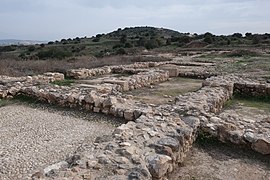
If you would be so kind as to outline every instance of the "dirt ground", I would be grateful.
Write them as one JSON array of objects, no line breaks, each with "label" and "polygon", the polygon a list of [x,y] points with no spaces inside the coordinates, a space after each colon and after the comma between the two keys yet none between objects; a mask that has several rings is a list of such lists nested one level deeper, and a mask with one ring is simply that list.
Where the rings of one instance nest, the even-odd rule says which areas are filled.
[{"label": "dirt ground", "polygon": [[[243,149],[232,145],[224,144],[215,140],[208,139],[202,141],[199,137],[183,164],[169,176],[169,179],[176,180],[203,180],[207,179],[212,180],[270,180],[270,156],[265,156],[255,152],[251,150]],[[270,111],[269,104],[258,102],[243,100],[239,100],[233,99],[230,105],[229,105],[223,110],[226,112],[230,112],[231,110],[239,116],[242,116],[247,119],[251,119],[256,120],[270,117]]]},{"label": "dirt ground", "polygon": [[237,180],[270,180],[270,157],[264,156],[248,150],[219,143],[220,142],[212,142],[206,143],[196,142],[193,147],[183,164],[170,175],[167,179],[176,180]]},{"label": "dirt ground", "polygon": [[157,104],[158,105],[170,102],[178,95],[180,94],[184,94],[188,92],[196,91],[202,87],[202,80],[196,79],[184,78],[179,77],[175,78],[172,78],[168,81],[158,84],[153,85],[150,87],[146,87],[138,89],[132,90],[134,91],[127,92],[127,94],[133,95],[135,99],[145,103],[153,104]]}]

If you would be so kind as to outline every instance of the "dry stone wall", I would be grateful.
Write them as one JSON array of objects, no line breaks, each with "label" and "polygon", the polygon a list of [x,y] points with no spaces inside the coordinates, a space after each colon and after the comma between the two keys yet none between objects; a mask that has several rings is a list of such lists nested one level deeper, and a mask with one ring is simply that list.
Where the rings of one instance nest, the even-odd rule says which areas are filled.
[{"label": "dry stone wall", "polygon": [[[3,81],[0,87],[0,98],[22,94],[53,104],[69,107],[77,107],[96,112],[108,114],[125,119],[129,122],[117,128],[111,136],[98,137],[95,142],[95,148],[77,153],[63,161],[47,167],[42,171],[34,174],[32,178],[43,177],[49,179],[75,178],[80,179],[163,179],[181,163],[192,145],[199,131],[207,132],[224,142],[229,142],[249,147],[263,154],[270,154],[270,122],[255,122],[253,127],[242,119],[236,119],[221,112],[225,103],[232,97],[234,92],[239,92],[241,86],[245,87],[253,81],[233,75],[211,77],[205,80],[200,90],[177,97],[174,103],[156,106],[136,102],[131,96],[123,95],[121,91],[136,89],[150,84],[168,80],[170,71],[153,69],[147,71],[140,68],[155,67],[160,63],[140,63],[121,67],[115,70],[111,67],[107,67],[89,70],[70,71],[69,76],[80,79],[115,72],[121,72],[132,71],[137,73],[128,77],[118,78],[90,87],[66,87],[54,85],[47,82],[63,79],[63,75],[50,73],[42,76],[19,78],[21,79],[12,78],[8,81]],[[255,90],[259,93],[268,91]]]},{"label": "dry stone wall", "polygon": [[[270,154],[270,122],[266,120],[267,121],[249,121],[245,119],[239,117],[233,113],[229,114],[225,113],[219,113],[223,106],[225,102],[231,98],[235,90],[234,86],[236,82],[245,86],[251,82],[250,80],[241,78],[236,76],[228,75],[230,76],[226,76],[214,77],[208,79],[203,83],[204,87],[197,92],[178,97],[176,101],[177,106],[176,110],[187,115],[184,116],[195,116],[200,118],[201,126],[201,130],[210,134],[222,141],[244,146],[249,147],[258,152],[264,154]],[[255,87],[261,87],[259,85]]]},{"label": "dry stone wall", "polygon": [[150,67],[156,67],[162,64],[165,64],[169,62],[142,62],[140,63],[135,63],[130,65],[110,66],[105,66],[100,68],[88,69],[83,68],[79,69],[72,69],[67,71],[66,74],[67,77],[77,79],[84,79],[102,75],[113,73],[122,74],[135,74],[142,71],[146,71],[143,69],[146,69]]},{"label": "dry stone wall", "polygon": [[256,83],[252,82],[254,83],[244,83],[246,84],[240,83],[235,83],[234,85],[234,89],[235,93],[240,94],[238,95],[249,96],[270,96],[270,84],[266,84]]},{"label": "dry stone wall", "polygon": [[53,73],[49,72],[42,75],[33,76],[21,77],[16,77],[0,76],[0,98],[11,98],[19,93],[22,87],[25,87],[30,85],[39,84],[47,84],[50,82],[59,81],[64,80],[64,74],[58,73]]}]

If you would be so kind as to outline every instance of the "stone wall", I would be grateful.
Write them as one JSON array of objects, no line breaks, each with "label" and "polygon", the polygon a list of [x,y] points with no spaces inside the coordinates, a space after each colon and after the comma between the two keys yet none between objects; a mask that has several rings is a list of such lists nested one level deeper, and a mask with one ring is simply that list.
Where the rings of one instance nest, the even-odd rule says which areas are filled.
[{"label": "stone wall", "polygon": [[0,76],[0,98],[11,98],[19,93],[22,87],[25,87],[30,85],[39,84],[47,84],[50,82],[59,81],[64,80],[64,74],[58,73],[53,73],[49,72],[42,75],[31,76],[23,77],[16,77]]},{"label": "stone wall", "polygon": [[22,89],[18,93],[28,96],[33,97],[41,101],[44,101],[51,104],[54,104],[65,107],[79,107],[93,112],[100,113],[109,114],[118,117],[123,118],[129,121],[135,120],[137,118],[142,114],[151,111],[151,107],[145,106],[140,105],[135,103],[132,99],[128,99],[121,95],[119,92],[115,91],[115,85],[106,84],[101,87],[95,88],[80,88],[66,87],[48,84],[46,85],[37,85],[20,88]]},{"label": "stone wall", "polygon": [[216,76],[216,74],[211,72],[202,72],[204,73],[200,72],[179,72],[178,76],[183,77],[191,78],[200,79],[204,79],[214,76]]},{"label": "stone wall", "polygon": [[240,95],[247,96],[264,96],[262,97],[270,96],[270,84],[251,83],[235,83],[234,86],[234,92]]},{"label": "stone wall", "polygon": [[[90,150],[77,153],[63,161],[45,168],[44,170],[33,175],[33,177],[42,176],[48,179],[63,179],[65,178],[90,179],[164,179],[168,173],[172,172],[183,160],[196,138],[199,130],[204,133],[208,133],[224,142],[229,142],[241,145],[245,145],[263,154],[270,154],[270,134],[268,122],[263,122],[263,128],[259,130],[257,125],[252,128],[249,124],[240,119],[230,118],[222,113],[222,109],[225,103],[230,99],[240,86],[235,84],[248,84],[253,81],[235,75],[219,76],[207,78],[203,83],[203,87],[198,91],[185,94],[177,97],[173,104],[166,104],[157,106],[139,103],[135,101],[131,96],[123,95],[121,91],[136,89],[154,83],[168,80],[169,76],[169,71],[159,70],[154,69],[146,71],[139,70],[143,67],[157,66],[157,64],[144,63],[143,65],[130,65],[130,67],[118,68],[117,72],[126,71],[126,69],[131,67],[137,70],[136,74],[126,77],[115,79],[110,82],[105,82],[99,85],[84,88],[59,86],[47,83],[50,81],[63,78],[60,74],[55,79],[53,74],[46,74],[51,78],[37,78],[37,83],[30,77],[15,80],[0,86],[2,97],[10,95],[22,94],[36,98],[49,103],[67,107],[77,107],[126,119],[128,123],[122,125],[115,130],[111,136],[105,136],[97,138],[94,144],[95,148]],[[105,71],[94,70],[96,74],[113,72],[113,69]],[[85,77],[89,77],[91,73],[87,72]],[[82,78],[81,74],[75,77]]]},{"label": "stone wall", "polygon": [[139,62],[141,63],[136,63],[128,65],[110,66],[105,66],[100,68],[88,69],[83,68],[79,69],[72,69],[67,71],[66,74],[67,77],[77,79],[84,79],[102,75],[113,73],[122,74],[136,74],[136,73],[144,71],[143,69],[146,69],[152,67],[156,67],[160,65],[168,63],[169,62]]},{"label": "stone wall", "polygon": [[[214,113],[207,113],[199,111],[200,116],[201,124],[201,129],[205,132],[209,133],[223,142],[227,142],[242,146],[248,147],[262,154],[270,154],[270,122],[266,120],[261,121],[257,119],[253,120],[249,120],[238,116],[232,112],[233,113],[228,114],[223,112],[219,114],[214,111]],[[266,89],[267,85],[262,85],[255,81],[252,82],[250,79],[241,78],[236,76],[228,75],[230,76],[216,77],[210,78],[203,84],[206,86],[215,86],[222,85],[224,88],[226,84],[230,86],[233,85],[233,93],[242,93],[242,95],[263,96],[267,95],[266,91],[261,89]],[[232,90],[230,87],[230,96],[232,96]],[[243,87],[243,89],[240,88]]]}]

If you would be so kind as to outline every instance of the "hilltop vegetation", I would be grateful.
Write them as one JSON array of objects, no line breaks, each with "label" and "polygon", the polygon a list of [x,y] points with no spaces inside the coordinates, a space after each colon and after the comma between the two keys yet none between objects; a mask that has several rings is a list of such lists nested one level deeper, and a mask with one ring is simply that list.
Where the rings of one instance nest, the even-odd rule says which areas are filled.
[{"label": "hilltop vegetation", "polygon": [[51,41],[46,44],[32,45],[27,46],[23,45],[13,45],[0,47],[0,52],[1,58],[9,57],[16,58],[23,60],[35,60],[58,59],[64,59],[83,56],[89,56],[102,57],[106,56],[130,54],[131,55],[141,52],[146,49],[148,50],[157,48],[162,49],[163,47],[167,51],[177,48],[223,48],[261,46],[270,46],[270,34],[255,34],[247,33],[243,35],[239,33],[235,33],[231,35],[215,35],[208,32],[200,35],[196,34],[182,33],[164,28],[144,27],[136,27],[132,28],[119,29],[107,34],[98,34],[90,38],[86,37],[78,38],[80,37],[64,39],[57,41]]}]

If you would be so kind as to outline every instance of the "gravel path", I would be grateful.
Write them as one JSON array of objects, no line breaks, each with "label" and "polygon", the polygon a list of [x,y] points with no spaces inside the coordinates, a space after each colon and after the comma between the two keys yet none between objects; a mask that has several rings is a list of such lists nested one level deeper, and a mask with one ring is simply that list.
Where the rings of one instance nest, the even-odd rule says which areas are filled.
[{"label": "gravel path", "polygon": [[82,118],[71,115],[73,113],[69,111],[60,111],[50,112],[53,110],[47,109],[35,108],[25,105],[14,104],[0,108],[0,180],[11,179],[25,179],[37,169],[64,159],[70,154],[72,154],[84,141],[91,142],[98,136],[109,134],[114,130],[115,126],[109,122],[104,117],[96,115],[87,115],[90,117],[83,117],[88,120],[82,120]]}]

